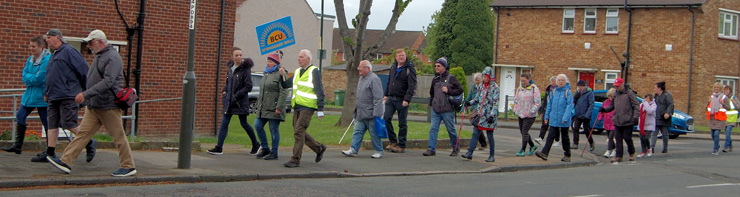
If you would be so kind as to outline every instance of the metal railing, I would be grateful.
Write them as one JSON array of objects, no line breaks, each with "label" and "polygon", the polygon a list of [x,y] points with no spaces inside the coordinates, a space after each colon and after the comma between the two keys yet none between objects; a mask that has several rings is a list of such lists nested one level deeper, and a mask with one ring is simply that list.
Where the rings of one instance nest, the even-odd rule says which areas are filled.
[{"label": "metal railing", "polygon": [[130,132],[131,130],[130,138],[130,142],[134,142],[136,128],[135,125],[136,117],[134,113],[136,110],[138,104],[143,103],[158,102],[163,101],[180,100],[183,98],[181,97],[177,97],[175,98],[155,99],[151,100],[137,101],[132,105],[131,110],[132,114],[127,116],[122,116],[122,119],[130,119]]}]

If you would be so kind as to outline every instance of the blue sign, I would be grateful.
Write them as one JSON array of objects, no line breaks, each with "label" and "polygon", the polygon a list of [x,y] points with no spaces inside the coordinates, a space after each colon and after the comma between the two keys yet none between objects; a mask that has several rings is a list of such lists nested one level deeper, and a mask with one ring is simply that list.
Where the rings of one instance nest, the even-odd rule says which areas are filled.
[{"label": "blue sign", "polygon": [[292,22],[290,16],[288,16],[283,18],[260,25],[256,27],[256,32],[258,36],[258,40],[260,48],[261,55],[264,55],[282,48],[295,44],[294,34],[293,33]]}]

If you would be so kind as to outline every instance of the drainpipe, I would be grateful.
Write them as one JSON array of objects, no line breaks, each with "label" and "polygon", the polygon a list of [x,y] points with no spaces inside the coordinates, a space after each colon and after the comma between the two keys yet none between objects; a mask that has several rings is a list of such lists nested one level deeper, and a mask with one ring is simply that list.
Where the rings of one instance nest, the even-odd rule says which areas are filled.
[{"label": "drainpipe", "polygon": [[218,125],[217,127],[219,113],[218,112],[219,106],[218,108],[219,98],[219,88],[220,70],[221,60],[222,46],[223,32],[224,18],[224,14],[225,0],[221,0],[220,21],[220,25],[218,30],[219,34],[217,54],[216,80],[216,87],[214,97],[214,104],[213,127],[214,135],[218,135]]},{"label": "drainpipe", "polygon": [[[140,5],[140,10],[139,15],[137,19],[138,26],[137,30],[138,32],[137,39],[137,63],[135,71],[134,69],[134,74],[136,78],[135,84],[135,88],[138,92],[139,96],[143,93],[140,87],[141,79],[141,65],[142,61],[143,39],[144,24],[146,13],[145,4],[146,6],[146,0],[141,0]],[[135,115],[135,131],[131,131],[137,133],[139,121],[138,122],[139,116],[139,111],[140,107],[136,107],[136,111],[131,112]]]},{"label": "drainpipe", "polygon": [[629,65],[631,60],[630,57],[630,49],[631,37],[632,17],[633,12],[630,8],[627,3],[627,0],[625,0],[624,8],[629,14],[628,13],[629,18],[628,23],[628,29],[627,36],[626,51],[624,55],[625,57],[625,65],[623,69],[622,78],[623,78],[625,83],[628,83],[629,69]]},{"label": "drainpipe", "polygon": [[494,7],[494,9],[496,14],[496,18],[495,35],[494,54],[493,63],[495,64],[497,63],[498,49],[499,25],[499,20],[500,14],[499,7]]},{"label": "drainpipe", "polygon": [[694,41],[694,37],[695,17],[695,13],[692,9],[692,7],[687,8],[692,13],[691,28],[690,48],[689,65],[688,87],[687,108],[687,114],[690,114],[691,104],[690,100],[691,100],[692,75],[693,63],[693,59]]}]

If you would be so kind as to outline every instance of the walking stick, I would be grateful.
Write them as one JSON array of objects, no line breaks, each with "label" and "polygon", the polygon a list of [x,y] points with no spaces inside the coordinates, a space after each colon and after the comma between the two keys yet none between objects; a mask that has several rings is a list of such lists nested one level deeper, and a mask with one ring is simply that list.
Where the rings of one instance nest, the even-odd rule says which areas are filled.
[{"label": "walking stick", "polygon": [[[599,120],[598,117],[597,119],[592,126],[587,139],[591,139],[592,134],[595,126],[596,124]],[[586,146],[585,144],[584,147],[582,151],[581,158],[585,152]],[[600,111],[597,116],[597,117],[602,114],[601,113]]]},{"label": "walking stick", "polygon": [[[459,141],[461,134],[463,124],[466,110],[466,105],[463,104],[463,107],[461,115],[462,118],[461,119],[460,128],[458,132],[458,136],[456,141],[456,145],[455,145],[459,151]],[[472,139],[471,140],[472,142]]]},{"label": "walking stick", "polygon": [[338,144],[341,144],[341,142],[345,136],[349,129],[352,125],[355,120],[354,117],[353,119],[348,127],[345,131],[343,135]]}]

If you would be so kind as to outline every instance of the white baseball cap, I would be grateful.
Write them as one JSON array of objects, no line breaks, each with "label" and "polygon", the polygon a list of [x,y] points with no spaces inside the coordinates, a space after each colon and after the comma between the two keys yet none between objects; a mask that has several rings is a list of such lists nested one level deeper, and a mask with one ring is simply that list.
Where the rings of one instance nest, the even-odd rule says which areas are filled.
[{"label": "white baseball cap", "polygon": [[98,39],[107,40],[105,33],[103,31],[99,30],[96,29],[89,33],[89,34],[86,38],[82,39],[85,42],[89,42],[94,39]]}]

